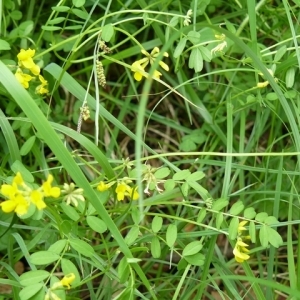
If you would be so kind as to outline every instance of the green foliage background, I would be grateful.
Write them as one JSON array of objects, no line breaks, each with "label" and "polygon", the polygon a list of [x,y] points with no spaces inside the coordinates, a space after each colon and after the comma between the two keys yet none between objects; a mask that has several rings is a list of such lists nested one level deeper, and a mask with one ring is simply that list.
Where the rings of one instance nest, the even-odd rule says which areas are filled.
[{"label": "green foliage background", "polygon": [[[299,169],[300,147],[299,122],[299,1],[208,0],[178,1],[89,1],[79,0],[45,1],[7,0],[1,2],[0,71],[0,174],[1,184],[11,183],[12,178],[19,170],[26,182],[34,187],[41,184],[50,172],[54,176],[56,185],[73,182],[81,189],[86,200],[75,206],[66,204],[64,199],[47,199],[47,208],[41,212],[33,211],[23,218],[0,211],[0,299],[44,299],[46,294],[51,299],[117,299],[280,299],[300,299],[298,230],[299,226]],[[36,95],[34,83],[26,91],[15,79],[19,49],[36,49],[34,61],[39,64],[48,83],[50,93],[44,97]],[[161,52],[153,63],[147,67],[148,78],[136,83],[131,68],[132,63],[143,58],[142,48],[149,52],[157,46]],[[239,223],[246,219],[250,258],[241,264],[235,261],[233,251],[239,238],[247,239],[239,231]],[[129,179],[139,192],[139,201],[117,202],[115,189],[116,182]],[[77,275],[71,289],[55,290],[51,296],[51,287],[69,272]],[[103,63],[106,87],[99,86],[96,74],[97,60]],[[85,103],[92,114],[87,121],[81,120],[80,109]],[[100,181],[111,182],[113,187],[101,193],[96,188]],[[13,266],[21,260],[25,269],[18,273]],[[104,41],[111,51],[99,50],[99,40]],[[159,65],[160,59],[169,65],[169,72],[164,71]],[[160,79],[151,78],[156,69],[163,73]]]}]

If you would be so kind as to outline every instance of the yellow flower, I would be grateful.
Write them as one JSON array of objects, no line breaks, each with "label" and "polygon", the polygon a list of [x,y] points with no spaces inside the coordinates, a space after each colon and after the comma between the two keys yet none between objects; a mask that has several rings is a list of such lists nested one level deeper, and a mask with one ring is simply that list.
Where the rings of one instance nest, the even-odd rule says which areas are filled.
[{"label": "yellow flower", "polygon": [[61,285],[67,287],[69,289],[70,289],[70,285],[75,279],[75,274],[73,273],[71,273],[66,275],[61,279],[63,280],[60,280]]},{"label": "yellow flower", "polygon": [[26,74],[24,74],[20,68],[18,68],[15,74],[16,79],[20,82],[23,87],[27,89],[29,86],[29,81],[30,81],[34,78],[30,75]]},{"label": "yellow flower", "polygon": [[247,230],[244,226],[249,222],[245,220],[240,222],[239,221],[238,230],[238,234],[242,234],[242,231],[246,231]]},{"label": "yellow flower", "polygon": [[19,171],[13,179],[12,184],[3,184],[0,190],[3,195],[8,198],[8,199],[0,203],[0,206],[5,213],[15,212],[20,216],[27,213],[30,205],[32,203],[36,206],[38,210],[45,209],[46,205],[44,201],[44,197],[52,196],[53,197],[58,197],[60,194],[60,188],[56,187],[51,187],[51,183],[53,180],[53,176],[49,175],[47,180],[41,187],[36,190],[34,190],[29,186],[25,183],[20,172]]},{"label": "yellow flower", "polygon": [[134,76],[135,80],[139,81],[141,80],[143,76],[144,68],[140,65],[139,61],[135,61],[132,65],[131,69],[134,73]]},{"label": "yellow flower", "polygon": [[249,247],[249,245],[245,243],[240,239],[237,240],[235,247],[233,251],[234,257],[235,255],[235,260],[240,263],[244,262],[244,261],[249,259],[250,257],[247,253],[250,251],[245,247]]},{"label": "yellow flower", "polygon": [[29,206],[29,204],[22,195],[17,195],[17,196],[8,200],[3,201],[5,202],[0,203],[1,209],[2,207],[3,212],[8,213],[15,211],[19,216],[26,214],[28,210]]},{"label": "yellow flower", "polygon": [[33,204],[34,203],[38,209],[39,210],[44,209],[46,206],[45,202],[43,200],[43,195],[40,191],[36,190],[33,190],[30,194],[30,198]]},{"label": "yellow flower", "polygon": [[60,195],[60,188],[56,187],[52,187],[51,185],[53,180],[53,176],[50,174],[49,173],[47,180],[42,184],[42,188],[45,196],[48,197],[52,196],[50,197],[58,198]]},{"label": "yellow flower", "polygon": [[118,183],[117,187],[116,187],[115,191],[117,195],[117,200],[119,201],[124,200],[125,196],[129,193],[130,189],[130,188],[127,184],[123,183]]},{"label": "yellow flower", "polygon": [[103,192],[109,189],[110,187],[110,185],[105,183],[102,181],[101,180],[97,187],[97,191],[98,190],[101,192]]},{"label": "yellow flower", "polygon": [[75,279],[75,275],[74,273],[70,273],[66,275],[58,282],[55,282],[51,288],[51,290],[54,290],[63,286],[68,288],[69,289],[70,289],[70,285]]},{"label": "yellow flower", "polygon": [[36,87],[36,93],[41,94],[46,94],[50,91],[45,87],[49,84],[48,83],[41,74],[40,76],[39,74],[39,79],[41,83],[40,85]]},{"label": "yellow flower", "polygon": [[29,48],[28,50],[21,49],[18,55],[17,55],[19,66],[25,68],[29,70],[35,75],[39,75],[40,71],[40,70],[39,66],[34,63],[32,59],[36,51]]},{"label": "yellow flower", "polygon": [[269,82],[267,81],[263,82],[258,82],[257,85],[258,88],[263,88],[267,86],[268,86]]},{"label": "yellow flower", "polygon": [[120,183],[119,182],[115,190],[115,191],[117,195],[117,200],[120,201],[124,200],[124,199],[126,196],[132,199],[133,200],[138,200],[139,196],[138,191],[137,193],[137,188],[136,186],[133,190],[130,186],[123,182]]},{"label": "yellow flower", "polygon": [[[141,80],[143,76],[148,77],[143,74],[146,66],[150,63],[151,66],[153,64],[160,53],[159,47],[155,47],[149,54],[145,49],[141,50],[141,51],[146,57],[134,62],[131,67],[131,69],[134,73],[134,77],[137,81]],[[164,70],[169,71],[169,68],[167,64],[160,60],[159,64]],[[153,76],[155,78],[159,79],[162,74],[159,71],[155,70]],[[164,51],[163,56],[168,57],[168,53]]]},{"label": "yellow flower", "polygon": [[138,192],[137,191],[137,187],[134,188],[134,190],[133,188],[131,192],[132,200],[138,200],[139,196]]}]

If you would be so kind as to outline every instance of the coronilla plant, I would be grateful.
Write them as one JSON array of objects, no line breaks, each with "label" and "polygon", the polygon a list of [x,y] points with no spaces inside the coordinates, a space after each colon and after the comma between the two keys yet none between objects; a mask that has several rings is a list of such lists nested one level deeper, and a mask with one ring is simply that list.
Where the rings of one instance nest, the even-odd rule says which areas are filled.
[{"label": "coronilla plant", "polygon": [[198,299],[300,299],[298,274],[299,264],[298,254],[300,137],[299,128],[299,78],[298,29],[299,1],[223,1],[215,0],[189,1],[87,1],[83,0],[53,1],[6,0],[1,2],[0,77],[0,299],[41,300],[96,299],[101,300],[170,299],[175,300]]}]

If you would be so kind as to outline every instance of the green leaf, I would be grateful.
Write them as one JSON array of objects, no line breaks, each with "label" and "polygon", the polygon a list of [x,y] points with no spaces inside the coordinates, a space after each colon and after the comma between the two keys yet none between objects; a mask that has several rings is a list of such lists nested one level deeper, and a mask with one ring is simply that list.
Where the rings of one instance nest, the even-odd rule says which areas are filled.
[{"label": "green leaf", "polygon": [[261,222],[263,223],[268,216],[269,215],[265,212],[260,212],[262,213],[258,213],[255,218],[256,221]]},{"label": "green leaf", "polygon": [[11,166],[11,170],[16,174],[18,173],[16,172],[20,172],[24,181],[31,183],[35,182],[34,181],[34,178],[31,173],[27,169],[20,161],[16,160]]},{"label": "green leaf", "polygon": [[183,258],[182,257],[177,265],[177,268],[180,272],[180,270],[184,270],[188,264],[186,260]]},{"label": "green leaf", "polygon": [[188,66],[192,69],[193,67],[196,73],[201,71],[203,68],[203,59],[201,51],[200,52],[199,48],[193,48],[190,54]]},{"label": "green leaf", "polygon": [[170,224],[167,229],[166,236],[166,242],[167,244],[170,248],[173,247],[174,244],[177,238],[177,226],[173,224]]},{"label": "green leaf", "polygon": [[186,179],[191,173],[189,170],[181,170],[179,171],[173,175],[173,180],[177,181],[181,181]]},{"label": "green leaf", "polygon": [[226,198],[221,198],[219,199],[218,199],[214,201],[212,206],[212,210],[216,211],[220,211],[221,210],[227,206],[229,202]]},{"label": "green leaf", "polygon": [[234,25],[229,21],[226,19],[224,21],[226,25],[227,30],[233,33],[234,34],[236,33],[236,29]]},{"label": "green leaf", "polygon": [[19,294],[20,300],[26,300],[32,297],[36,294],[42,289],[44,284],[40,283],[36,283],[38,284],[35,284],[28,286],[21,290]]},{"label": "green leaf", "polygon": [[179,19],[179,17],[175,16],[173,17],[172,17],[169,23],[169,24],[171,27],[175,27],[178,23]]},{"label": "green leaf", "polygon": [[272,216],[268,216],[264,221],[265,224],[269,225],[278,224],[279,222],[276,217]]},{"label": "green leaf", "polygon": [[164,167],[159,169],[154,173],[155,178],[158,179],[162,179],[166,177],[170,174],[170,169],[168,167]]},{"label": "green leaf", "polygon": [[151,253],[154,259],[155,258],[160,258],[161,254],[161,246],[159,240],[157,236],[153,236],[151,242]]},{"label": "green leaf", "polygon": [[286,53],[287,49],[286,45],[283,46],[277,50],[277,51],[274,57],[274,63],[276,62],[280,62],[279,61],[283,56]]},{"label": "green leaf", "polygon": [[189,185],[186,181],[185,183],[183,183],[181,187],[181,191],[184,197],[187,198],[189,190]]},{"label": "green leaf", "polygon": [[22,12],[18,10],[14,10],[16,11],[13,11],[9,14],[13,20],[21,20],[22,18]]},{"label": "green leaf", "polygon": [[216,228],[219,229],[220,229],[224,219],[224,216],[222,212],[219,212],[216,217]]},{"label": "green leaf", "polygon": [[205,176],[204,172],[200,171],[197,171],[193,173],[188,176],[186,180],[187,182],[192,181],[198,181],[204,178]]},{"label": "green leaf", "polygon": [[178,58],[180,56],[184,49],[186,45],[187,39],[188,38],[182,38],[177,45],[174,52],[174,58]]},{"label": "green leaf", "polygon": [[198,214],[197,221],[197,223],[201,223],[204,219],[206,216],[206,212],[207,214],[206,208],[201,208]]},{"label": "green leaf", "polygon": [[254,221],[250,221],[249,226],[249,233],[251,240],[252,243],[256,243],[256,227]]},{"label": "green leaf", "polygon": [[232,207],[230,209],[229,214],[233,215],[237,215],[241,213],[241,212],[244,208],[244,206],[243,202],[239,200],[240,201],[238,201],[232,205]]},{"label": "green leaf", "polygon": [[185,152],[192,151],[196,150],[197,149],[197,145],[196,144],[193,140],[189,139],[183,139],[179,146],[179,149]]},{"label": "green leaf", "polygon": [[205,260],[205,256],[201,253],[199,253],[189,256],[185,256],[184,259],[190,264],[196,266],[201,266],[203,265]]},{"label": "green leaf", "polygon": [[70,7],[66,6],[54,6],[56,7],[52,7],[50,8],[54,11],[61,12],[66,12],[70,10]]},{"label": "green leaf", "polygon": [[2,39],[0,39],[0,50],[9,50],[11,49],[10,44],[6,41]]},{"label": "green leaf", "polygon": [[182,254],[184,257],[196,254],[196,253],[200,252],[200,251],[203,247],[203,245],[201,241],[194,241],[192,242],[191,242],[187,245],[184,248]]},{"label": "green leaf", "polygon": [[53,19],[49,21],[48,20],[48,24],[53,25],[61,23],[67,19],[64,17],[58,17]]},{"label": "green leaf", "polygon": [[237,236],[238,231],[239,221],[238,217],[233,217],[230,222],[228,230],[229,235],[229,239],[231,240],[235,240]]},{"label": "green leaf", "polygon": [[57,241],[48,248],[48,251],[50,251],[54,253],[59,254],[62,252],[65,247],[67,243],[67,240],[66,239],[62,239]]},{"label": "green leaf", "polygon": [[244,218],[249,219],[254,219],[256,215],[256,213],[253,207],[249,207],[245,209],[243,214]]},{"label": "green leaf", "polygon": [[274,229],[270,227],[267,227],[268,235],[268,239],[269,243],[274,247],[277,248],[283,244],[283,241],[281,235]]},{"label": "green leaf", "polygon": [[195,31],[190,31],[187,35],[187,37],[190,41],[192,43],[195,45],[201,42],[200,39],[200,33]]},{"label": "green leaf", "polygon": [[163,218],[159,216],[155,216],[152,221],[151,228],[152,226],[152,230],[155,234],[156,233],[162,228]]},{"label": "green leaf", "polygon": [[286,84],[286,88],[292,88],[294,84],[295,80],[295,73],[296,69],[293,67],[292,67],[288,69],[286,73],[285,80]]},{"label": "green leaf", "polygon": [[101,37],[105,42],[109,42],[113,36],[114,34],[114,28],[112,24],[110,23],[111,24],[106,24],[103,28],[102,30]]},{"label": "green leaf", "polygon": [[35,265],[46,265],[57,261],[60,257],[60,255],[50,251],[39,251],[30,255],[30,262]]},{"label": "green leaf", "polygon": [[42,30],[48,31],[52,31],[50,32],[60,30],[62,29],[62,27],[56,26],[47,26],[43,25],[42,27],[41,25]]},{"label": "green leaf", "polygon": [[50,273],[48,271],[42,270],[36,270],[34,271],[29,271],[25,273],[22,274],[19,281],[21,285],[26,286],[32,285],[38,283],[42,281],[48,277],[50,277]]},{"label": "green leaf", "polygon": [[94,231],[99,233],[103,233],[107,230],[107,226],[104,221],[97,217],[93,216],[87,216],[86,220],[90,228],[94,230]]},{"label": "green leaf", "polygon": [[79,18],[85,20],[89,17],[88,13],[85,11],[79,10],[81,9],[74,8],[70,11]]},{"label": "green leaf", "polygon": [[61,266],[62,270],[65,275],[68,274],[73,273],[75,276],[75,278],[72,284],[74,285],[78,285],[79,284],[81,280],[80,279],[80,275],[77,269],[77,268],[73,262],[68,259],[62,258],[61,261]]},{"label": "green leaf", "polygon": [[73,5],[78,8],[84,6],[85,2],[85,0],[72,0]]},{"label": "green leaf", "polygon": [[165,191],[170,191],[174,189],[175,187],[175,181],[172,179],[167,179],[164,183],[164,187]]},{"label": "green leaf", "polygon": [[268,226],[267,226],[264,224],[263,224],[259,231],[259,234],[260,242],[262,246],[262,247],[266,248],[268,245],[269,240],[268,237]]},{"label": "green leaf", "polygon": [[70,239],[70,246],[79,253],[83,255],[84,256],[88,257],[92,257],[94,254],[94,250],[92,246],[86,242],[79,239]]},{"label": "green leaf", "polygon": [[74,207],[71,206],[66,204],[66,202],[62,202],[60,205],[65,214],[72,220],[74,221],[78,221],[80,218],[80,216]]},{"label": "green leaf", "polygon": [[23,156],[27,155],[29,153],[33,146],[35,142],[36,138],[35,134],[34,136],[29,137],[22,146],[20,150],[20,155]]},{"label": "green leaf", "polygon": [[272,92],[268,93],[267,92],[266,99],[270,101],[278,100],[278,97],[276,93]]},{"label": "green leaf", "polygon": [[130,230],[126,236],[125,239],[125,241],[127,245],[131,245],[135,242],[138,237],[140,231],[139,230],[139,226],[135,225],[130,229]]},{"label": "green leaf", "polygon": [[123,257],[120,261],[118,266],[118,270],[119,282],[121,283],[125,283],[127,281],[130,274],[130,268],[127,261],[126,257]]},{"label": "green leaf", "polygon": [[208,62],[210,62],[212,58],[212,54],[210,50],[203,46],[199,46],[198,49],[201,51],[203,59],[204,60]]}]

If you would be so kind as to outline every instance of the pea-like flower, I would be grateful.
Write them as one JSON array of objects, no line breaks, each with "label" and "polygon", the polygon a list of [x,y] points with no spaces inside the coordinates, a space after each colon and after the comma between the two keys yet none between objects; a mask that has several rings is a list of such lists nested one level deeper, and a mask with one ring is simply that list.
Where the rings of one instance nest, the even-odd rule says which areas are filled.
[{"label": "pea-like flower", "polygon": [[[148,64],[152,65],[153,64],[160,53],[159,47],[155,47],[149,54],[145,49],[141,50],[141,51],[146,57],[134,62],[131,67],[131,69],[134,73],[134,77],[137,81],[141,80],[143,76],[148,77],[145,73],[145,69]],[[159,61],[159,64],[164,70],[169,71],[169,66],[165,63],[163,61]],[[162,74],[159,71],[155,70],[153,76],[154,78],[159,79]],[[163,56],[168,57],[168,53],[164,51]]]},{"label": "pea-like flower", "polygon": [[22,86],[26,89],[29,87],[29,83],[34,77],[31,76],[31,75],[23,73],[21,69],[19,68],[18,68],[15,74],[16,79],[19,81]]},{"label": "pea-like flower", "polygon": [[233,253],[236,261],[240,263],[244,262],[244,261],[249,259],[251,257],[247,254],[249,251],[250,250],[246,248],[250,246],[242,240],[249,239],[249,237],[248,236],[244,236],[243,233],[248,229],[244,226],[249,222],[245,220],[242,221],[238,223],[238,234],[237,241],[234,248]]},{"label": "pea-like flower", "polygon": [[51,174],[49,174],[47,180],[42,184],[42,188],[45,196],[48,197],[50,196],[56,198],[60,196],[60,188],[58,187],[52,187],[53,177]]},{"label": "pea-like flower", "polygon": [[50,91],[46,88],[48,84],[47,79],[46,81],[42,75],[39,75],[39,79],[41,83],[40,85],[36,87],[36,93],[41,94],[46,94]]},{"label": "pea-like flower", "polygon": [[44,201],[44,197],[48,197],[50,196],[56,198],[60,196],[60,187],[52,187],[53,176],[49,174],[47,181],[43,183],[41,187],[37,189],[33,189],[25,183],[20,172],[18,172],[14,178],[11,184],[3,184],[0,190],[2,195],[9,199],[7,199],[0,203],[0,206],[5,213],[14,212],[21,216],[27,213],[31,203],[36,206],[37,209],[40,210],[45,209],[46,205]]},{"label": "pea-like flower", "polygon": [[240,239],[237,240],[235,247],[233,251],[234,257],[235,255],[235,260],[240,263],[244,262],[244,261],[249,259],[250,257],[247,253],[250,251],[246,248],[250,246],[244,242]]},{"label": "pea-like flower", "polygon": [[74,273],[70,273],[66,275],[58,282],[54,283],[52,287],[51,286],[51,290],[53,290],[57,289],[61,287],[67,287],[65,288],[70,289],[71,287],[70,285],[75,279],[76,278]]},{"label": "pea-like flower", "polygon": [[21,49],[18,55],[17,54],[18,62],[19,66],[25,68],[29,70],[35,75],[39,75],[40,71],[40,67],[36,64],[35,64],[33,60],[33,56],[35,55],[35,50],[29,48],[28,50]]},{"label": "pea-like flower", "polygon": [[100,182],[97,187],[97,191],[98,190],[101,192],[103,192],[107,190],[111,187],[111,184],[107,184],[103,181],[100,181]]},{"label": "pea-like flower", "polygon": [[139,196],[138,192],[137,191],[137,187],[133,188],[132,188],[127,184],[125,182],[121,182],[119,183],[118,183],[116,188],[115,191],[117,195],[117,200],[120,201],[124,200],[124,199],[126,196],[132,199],[133,200],[138,200]]}]

